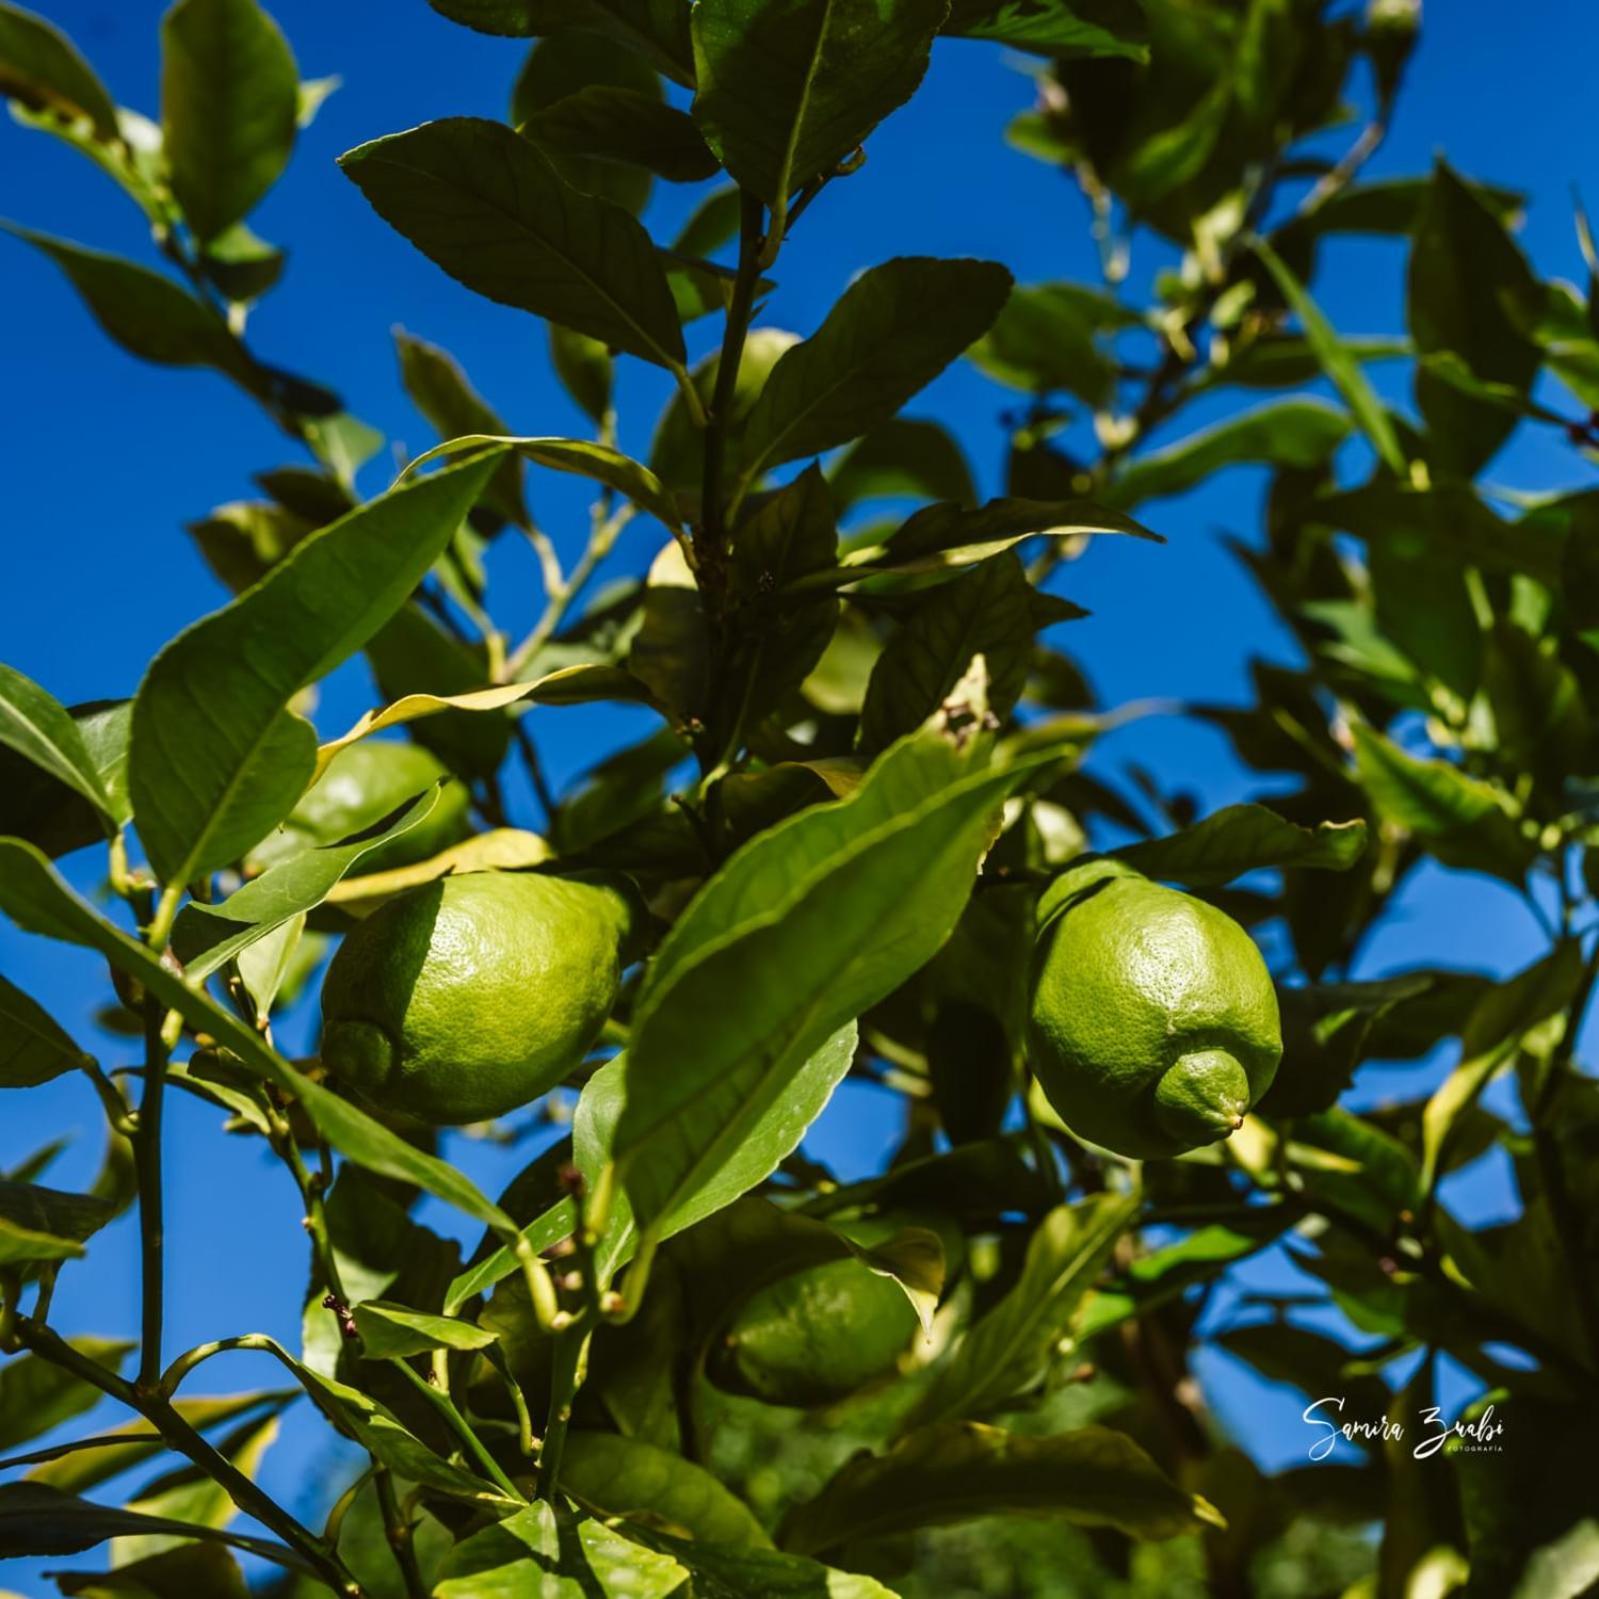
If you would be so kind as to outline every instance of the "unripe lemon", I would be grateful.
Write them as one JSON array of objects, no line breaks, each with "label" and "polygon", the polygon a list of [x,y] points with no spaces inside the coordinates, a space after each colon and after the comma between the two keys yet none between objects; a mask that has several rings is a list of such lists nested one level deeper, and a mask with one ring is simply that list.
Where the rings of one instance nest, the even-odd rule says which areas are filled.
[{"label": "unripe lemon", "polygon": [[1283,1049],[1274,984],[1252,939],[1231,917],[1202,901],[1155,883],[1117,862],[1097,861],[1057,878],[1042,903],[1029,1031],[1029,1062],[1051,1106],[1077,1135],[1120,1154],[1141,1159],[1168,1157],[1227,1138],[1272,1082]]},{"label": "unripe lemon", "polygon": [[599,884],[532,873],[486,872],[449,876],[389,902],[347,936],[330,966],[323,990],[323,1062],[329,1072],[382,1110],[434,1125],[462,1124],[506,1114],[560,1084],[594,1042],[613,1006],[620,981],[620,948],[630,922],[630,903],[620,891]]},{"label": "unripe lemon", "polygon": [[[282,825],[259,844],[253,854],[256,864],[271,865],[317,847],[332,844],[368,829],[434,783],[450,777],[448,770],[427,750],[408,742],[363,740],[340,751]],[[448,781],[428,815],[401,837],[362,857],[357,868],[362,874],[389,870],[422,861],[466,837],[470,831],[469,796],[463,783]]]},{"label": "unripe lemon", "polygon": [[[718,1385],[775,1404],[807,1407],[836,1402],[896,1370],[900,1358],[920,1334],[918,1318],[902,1287],[852,1256],[809,1268],[759,1290],[748,1300],[731,1323],[713,1363],[712,1374]],[[892,1236],[908,1219],[881,1217],[842,1226],[857,1243],[875,1246]],[[951,1268],[953,1243],[945,1236],[946,1262]]]}]

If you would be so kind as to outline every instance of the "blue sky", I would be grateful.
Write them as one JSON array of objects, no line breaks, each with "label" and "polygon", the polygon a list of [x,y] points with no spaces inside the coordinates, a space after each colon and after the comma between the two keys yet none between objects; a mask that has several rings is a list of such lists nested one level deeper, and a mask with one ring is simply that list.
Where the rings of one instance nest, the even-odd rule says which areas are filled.
[{"label": "blue sky", "polygon": [[[131,694],[148,659],[171,634],[223,598],[181,529],[214,504],[250,495],[249,473],[296,460],[295,448],[221,377],[146,367],[107,343],[52,267],[22,245],[0,239],[0,343],[8,375],[0,402],[0,459],[6,487],[5,578],[0,584],[0,655],[68,701]],[[398,388],[390,331],[395,324],[449,347],[518,433],[583,433],[583,421],[548,373],[541,326],[454,285],[380,222],[332,162],[362,140],[444,114],[501,114],[522,47],[450,26],[417,0],[331,5],[282,0],[274,7],[306,74],[343,77],[254,226],[292,252],[286,280],[252,319],[251,340],[266,357],[338,388],[352,409],[412,452],[433,440]],[[874,136],[866,169],[828,191],[785,249],[764,323],[809,332],[856,271],[895,254],[982,255],[1006,262],[1021,281],[1097,277],[1083,206],[1062,175],[1004,147],[1004,126],[1031,98],[1026,80],[990,46],[942,42],[922,95]],[[1401,114],[1373,173],[1418,173],[1439,153],[1470,175],[1523,188],[1532,200],[1522,241],[1543,273],[1579,273],[1568,194],[1573,181],[1599,191],[1591,84],[1592,15],[1586,0],[1543,0],[1533,26],[1510,26],[1499,0],[1434,0]],[[1259,476],[1237,470],[1192,496],[1148,509],[1167,546],[1106,539],[1067,571],[1064,590],[1095,613],[1062,636],[1110,703],[1147,696],[1240,700],[1251,654],[1291,659],[1292,647],[1219,544],[1219,529],[1254,536]],[[220,1137],[215,1113],[177,1095],[171,1125],[171,1349],[245,1329],[296,1339],[304,1249],[289,1183],[252,1142]],[[1481,879],[1430,873],[1404,895],[1366,957],[1370,972],[1441,961],[1511,971],[1539,951],[1537,927],[1505,889]],[[92,167],[52,141],[0,124],[3,213],[29,226],[152,262],[141,216]],[[35,0],[91,57],[118,99],[150,113],[157,107],[157,6],[141,0]],[[98,1154],[98,1109],[85,1083],[66,1080],[7,1102],[0,1120],[0,1167],[66,1132],[77,1139],[50,1179],[66,1188],[89,1180]],[[103,984],[96,963],[0,929],[0,967],[115,1063],[122,1047],[90,1026]],[[1105,756],[1145,760],[1200,794],[1206,810],[1245,796],[1248,784],[1214,733],[1173,718],[1120,734]],[[1317,292],[1348,333],[1399,331],[1404,297],[1397,248],[1362,242],[1334,248]],[[114,1333],[136,1325],[133,1237],[124,1222],[96,1242],[94,1274],[68,1269],[56,1299],[63,1328]],[[986,489],[998,489],[1004,394],[969,369],[956,368],[910,408],[959,430]],[[1217,1405],[1266,1463],[1302,1457],[1299,1399],[1238,1380],[1217,1357]],[[879,1094],[842,1094],[814,1137],[817,1151],[854,1170],[877,1158],[894,1128]],[[1494,481],[1548,489],[1578,477],[1576,458],[1556,440],[1528,437],[1494,463]],[[624,362],[622,445],[642,454],[667,391],[661,374]],[[544,475],[532,484],[537,514],[569,555],[585,521],[580,487]],[[541,712],[540,734],[558,778],[578,769],[594,724],[583,712]],[[501,615],[513,634],[532,617],[532,564],[508,546],[492,565]],[[267,1479],[294,1500],[322,1435],[300,1417],[267,1465]],[[371,690],[356,666],[330,684],[318,718],[331,732],[365,708]],[[1486,1171],[1454,1197],[1465,1215],[1494,1215],[1509,1201],[1503,1174]],[[457,1155],[490,1188],[527,1154],[468,1146]],[[686,209],[681,194],[658,193],[646,220],[667,238]],[[276,1379],[234,1356],[211,1369],[227,1387]],[[1372,1073],[1364,1093],[1414,1092],[1426,1078]],[[643,564],[652,548],[624,540],[617,569]],[[1403,395],[1403,375],[1378,371],[1385,393]],[[381,462],[362,478],[369,493],[385,480]],[[73,877],[91,888],[94,863],[82,862]]]}]

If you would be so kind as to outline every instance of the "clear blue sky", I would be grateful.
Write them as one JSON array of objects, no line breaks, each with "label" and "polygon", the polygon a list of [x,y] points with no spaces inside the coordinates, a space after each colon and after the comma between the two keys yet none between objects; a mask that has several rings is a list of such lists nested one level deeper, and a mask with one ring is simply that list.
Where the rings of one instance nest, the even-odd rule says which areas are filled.
[{"label": "clear blue sky", "polygon": [[[296,459],[293,446],[221,377],[142,366],[106,342],[53,268],[20,244],[0,240],[0,344],[5,363],[0,454],[7,494],[0,655],[68,701],[131,694],[146,661],[170,635],[223,597],[180,529],[213,504],[250,495],[249,473]],[[398,388],[389,329],[396,324],[449,347],[518,433],[583,432],[581,420],[547,372],[541,327],[454,285],[378,221],[332,163],[350,145],[439,115],[501,114],[522,47],[450,26],[418,0],[280,1],[275,6],[306,76],[340,73],[345,83],[303,138],[290,172],[254,219],[259,232],[292,250],[288,276],[251,323],[260,352],[339,389],[350,408],[414,451],[432,440]],[[894,254],[983,255],[1005,261],[1022,281],[1097,275],[1082,205],[1061,175],[1004,147],[1003,127],[1031,98],[1026,80],[989,46],[941,43],[923,95],[872,139],[866,170],[827,192],[786,249],[765,323],[808,332],[857,270]],[[1532,198],[1523,241],[1544,273],[1578,274],[1568,186],[1585,181],[1599,200],[1591,76],[1592,9],[1586,0],[1546,0],[1510,25],[1500,0],[1433,0],[1402,112],[1374,173],[1421,172],[1439,151],[1467,174],[1523,188]],[[1069,569],[1068,592],[1096,613],[1065,636],[1109,702],[1148,695],[1241,699],[1248,657],[1292,652],[1216,538],[1220,528],[1254,536],[1259,478],[1238,470],[1192,497],[1151,508],[1165,548],[1107,540]],[[216,1114],[178,1095],[170,1134],[171,1349],[249,1329],[296,1341],[304,1248],[288,1182],[252,1142],[221,1138]],[[1406,894],[1368,956],[1371,971],[1443,961],[1511,971],[1537,951],[1537,931],[1516,902],[1491,882],[1432,875]],[[92,167],[50,140],[0,125],[1,210],[22,224],[152,261],[141,217]],[[121,102],[156,110],[159,6],[139,0],[33,0],[81,44]],[[65,1132],[77,1140],[49,1179],[66,1188],[88,1181],[99,1153],[98,1109],[85,1083],[66,1080],[6,1101],[0,1120],[0,1168]],[[16,935],[0,926],[0,966],[115,1064],[122,1046],[90,1025],[104,984],[94,961]],[[1213,733],[1165,719],[1119,736],[1106,754],[1148,761],[1199,793],[1207,809],[1243,797],[1248,784]],[[1398,331],[1403,311],[1398,252],[1391,245],[1340,246],[1318,289],[1326,310],[1350,333]],[[92,1273],[69,1267],[56,1300],[64,1329],[116,1333],[136,1325],[133,1237],[123,1222],[96,1240]],[[911,408],[958,428],[987,488],[998,489],[1003,394],[968,370],[953,371]],[[1241,1380],[1217,1362],[1217,1405],[1268,1465],[1302,1458],[1301,1400]],[[817,1152],[851,1169],[880,1157],[893,1125],[865,1089],[841,1095],[815,1136]],[[324,1431],[300,1417],[268,1463],[266,1477],[288,1500],[305,1502]],[[1574,476],[1570,452],[1534,439],[1496,462],[1495,480],[1546,489]],[[658,375],[624,362],[622,444],[642,454],[665,390]],[[582,492],[544,477],[533,485],[539,517],[566,549],[581,535]],[[540,730],[558,776],[576,770],[590,722],[580,713],[548,712]],[[531,613],[532,571],[509,549],[493,570],[512,631]],[[370,690],[355,667],[334,682],[319,717],[332,730],[365,708]],[[1509,1200],[1503,1173],[1486,1172],[1453,1197],[1468,1217],[1493,1214]],[[456,1156],[490,1188],[526,1157],[462,1145]],[[277,1376],[236,1357],[210,1368],[218,1384],[272,1383]],[[1429,1078],[1374,1072],[1363,1093],[1417,1092]],[[667,237],[684,205],[659,189],[648,218]],[[648,559],[638,544],[619,553],[621,565]],[[369,493],[382,485],[381,464],[362,480]]]}]

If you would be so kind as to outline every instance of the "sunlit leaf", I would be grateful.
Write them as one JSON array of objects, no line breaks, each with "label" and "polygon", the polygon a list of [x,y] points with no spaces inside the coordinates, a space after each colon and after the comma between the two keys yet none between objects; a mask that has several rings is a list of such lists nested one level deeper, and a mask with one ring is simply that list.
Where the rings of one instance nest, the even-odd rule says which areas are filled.
[{"label": "sunlit leaf", "polygon": [[499,462],[491,453],[392,491],[303,540],[256,587],[179,635],[151,663],[134,705],[129,789],[151,863],[170,888],[180,886],[241,856],[291,810],[314,774],[317,756],[314,729],[286,708],[290,699],[362,646],[405,600],[444,548]]}]

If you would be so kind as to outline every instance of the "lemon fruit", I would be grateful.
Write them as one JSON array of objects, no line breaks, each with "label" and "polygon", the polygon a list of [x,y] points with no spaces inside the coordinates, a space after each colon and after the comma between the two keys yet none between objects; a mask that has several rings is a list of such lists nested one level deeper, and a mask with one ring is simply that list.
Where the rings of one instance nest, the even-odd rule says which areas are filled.
[{"label": "lemon fruit", "polygon": [[[434,784],[451,777],[449,772],[430,752],[413,743],[368,739],[342,749],[288,817],[254,852],[254,864],[272,865],[313,848],[336,843],[368,829]],[[385,871],[422,861],[465,838],[470,833],[469,796],[462,782],[448,781],[430,812],[405,834],[360,858],[357,869],[363,874]]]},{"label": "lemon fruit", "polygon": [[1168,1157],[1227,1138],[1270,1085],[1283,1050],[1275,987],[1255,943],[1235,921],[1211,905],[1155,883],[1116,861],[1095,861],[1057,878],[1042,901],[1029,1026],[1029,1058],[1048,1102],[1076,1135],[1122,1155],[1142,1159]]},{"label": "lemon fruit", "polygon": [[[712,1362],[711,1374],[719,1386],[773,1404],[808,1407],[835,1402],[896,1371],[901,1357],[922,1334],[918,1318],[903,1289],[891,1278],[877,1273],[850,1256],[811,1267],[755,1292],[733,1319]],[[856,1242],[869,1247],[883,1242],[905,1225],[926,1225],[921,1219],[881,1217],[840,1227]],[[949,1238],[945,1237],[947,1267],[952,1269]]]},{"label": "lemon fruit", "polygon": [[560,1083],[594,1042],[614,1004],[620,982],[621,946],[630,926],[630,900],[618,889],[602,883],[530,873],[485,872],[449,876],[389,902],[346,937],[329,968],[323,991],[323,1063],[329,1072],[378,1109],[432,1125],[456,1125],[505,1115]]}]

